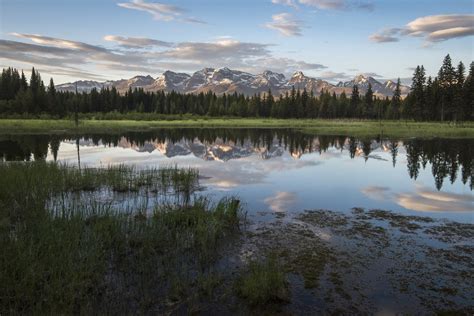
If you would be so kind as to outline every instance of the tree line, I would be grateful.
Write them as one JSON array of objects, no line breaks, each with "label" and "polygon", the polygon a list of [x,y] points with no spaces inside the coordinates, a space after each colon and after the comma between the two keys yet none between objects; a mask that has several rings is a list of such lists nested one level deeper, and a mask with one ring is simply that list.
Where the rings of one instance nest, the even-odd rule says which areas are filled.
[{"label": "tree line", "polygon": [[221,116],[290,118],[346,118],[369,119],[413,119],[419,121],[455,121],[474,120],[474,62],[471,62],[467,77],[465,67],[461,61],[455,69],[450,58],[447,54],[436,78],[426,77],[424,65],[416,66],[410,93],[402,99],[399,78],[393,96],[382,98],[376,97],[370,83],[366,92],[361,94],[358,86],[354,85],[350,96],[343,91],[339,96],[324,89],[318,92],[294,89],[276,97],[270,91],[261,95],[246,96],[238,93],[217,95],[212,92],[193,94],[184,94],[173,91],[168,93],[163,91],[149,92],[139,88],[120,94],[115,87],[100,89],[93,89],[88,93],[56,91],[52,77],[47,88],[42,80],[39,72],[33,68],[28,82],[23,72],[13,68],[3,69],[0,79],[0,115],[13,115],[18,114],[36,116],[42,114],[47,114],[57,117],[64,117],[73,113],[108,113],[112,112],[125,113],[155,113],[167,115],[187,114],[216,117]]}]

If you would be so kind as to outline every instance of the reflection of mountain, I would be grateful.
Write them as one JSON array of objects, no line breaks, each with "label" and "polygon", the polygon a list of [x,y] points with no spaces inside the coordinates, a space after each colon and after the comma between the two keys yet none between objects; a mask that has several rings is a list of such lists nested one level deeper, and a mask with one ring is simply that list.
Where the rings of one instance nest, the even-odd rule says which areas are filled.
[{"label": "reflection of mountain", "polygon": [[[287,151],[295,159],[299,159],[305,154],[325,151],[321,146],[320,140],[316,136],[308,146],[291,149],[281,143],[276,139],[267,144],[253,145],[250,141],[246,140],[238,145],[232,141],[225,142],[221,139],[217,139],[213,142],[202,142],[198,139],[188,140],[183,139],[175,142],[167,141],[162,142],[154,141],[148,141],[138,145],[123,138],[119,141],[118,146],[124,148],[130,148],[138,152],[152,152],[156,150],[169,158],[180,156],[186,156],[191,154],[204,160],[213,161],[227,161],[251,156],[252,155],[258,155],[263,159],[270,159],[280,157]],[[366,159],[382,159],[378,156],[369,154],[373,151],[377,150],[390,151],[390,142],[386,141],[378,142],[374,140],[368,142],[354,141],[353,145],[350,138],[346,138],[336,145],[341,149],[353,151],[353,155],[363,157]],[[86,144],[83,140],[82,144]]]},{"label": "reflection of mountain", "polygon": [[118,145],[123,148],[130,148],[140,152],[152,152],[156,150],[169,158],[180,156],[186,156],[191,154],[204,160],[213,161],[227,161],[247,157],[256,154],[260,155],[264,159],[269,159],[283,155],[284,150],[279,144],[273,144],[270,148],[264,147],[254,146],[248,141],[239,146],[232,142],[225,142],[218,140],[212,143],[204,143],[196,139],[191,141],[189,140],[183,140],[176,142],[164,141],[166,142],[156,142],[152,141],[143,143],[142,145],[138,146],[122,137]]},{"label": "reflection of mountain", "polygon": [[[386,140],[324,135],[315,136],[288,129],[251,129],[195,128],[177,129],[166,128],[157,130],[142,132],[130,132],[118,135],[110,134],[88,134],[80,136],[80,146],[103,146],[129,148],[139,152],[160,152],[167,157],[173,157],[191,155],[207,161],[225,161],[252,156],[266,160],[281,157],[298,159],[308,153],[318,152],[327,156],[336,156],[347,155],[351,158],[362,157],[366,160],[383,159],[382,152],[390,154],[394,168],[399,154],[405,159],[410,178],[417,179],[421,170],[430,168],[436,187],[439,191],[447,178],[453,184],[458,178],[472,190],[474,186],[474,139],[410,139],[403,142],[396,140]],[[69,135],[1,135],[0,140],[0,161],[14,161],[43,160],[47,158],[49,151],[54,161],[58,157],[61,141],[76,145]],[[102,150],[98,147],[96,153]]]}]

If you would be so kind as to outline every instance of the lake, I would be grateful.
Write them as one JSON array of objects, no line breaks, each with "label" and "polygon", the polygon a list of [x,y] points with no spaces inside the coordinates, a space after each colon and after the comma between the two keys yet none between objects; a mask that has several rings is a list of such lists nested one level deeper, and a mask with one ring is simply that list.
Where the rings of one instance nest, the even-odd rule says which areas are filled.
[{"label": "lake", "polygon": [[[358,138],[347,135],[336,136],[307,134],[293,129],[262,129],[184,128],[180,129],[160,129],[147,132],[132,132],[115,135],[106,134],[60,135],[13,135],[0,137],[0,160],[6,161],[23,160],[46,160],[95,167],[120,164],[134,165],[140,168],[166,166],[190,167],[199,169],[204,194],[216,199],[225,196],[237,196],[244,204],[245,209],[251,216],[258,213],[277,214],[292,214],[314,209],[323,209],[348,212],[355,207],[390,210],[407,215],[419,215],[472,223],[474,214],[474,139],[418,139]],[[260,216],[264,221],[267,216]]]}]

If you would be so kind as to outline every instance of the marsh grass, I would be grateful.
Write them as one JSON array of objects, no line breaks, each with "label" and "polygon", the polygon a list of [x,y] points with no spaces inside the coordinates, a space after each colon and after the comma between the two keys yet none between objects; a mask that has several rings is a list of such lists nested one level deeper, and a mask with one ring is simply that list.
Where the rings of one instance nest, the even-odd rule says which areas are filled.
[{"label": "marsh grass", "polygon": [[[204,197],[191,198],[192,193],[198,188],[198,174],[196,170],[172,168],[140,170],[122,166],[99,169],[80,169],[49,163],[36,162],[0,164],[0,282],[0,313],[59,314],[102,312],[113,313],[145,312],[160,310],[168,299],[178,300],[195,292],[211,295],[216,282],[212,266],[217,259],[224,241],[239,231],[239,218],[242,213],[239,201],[233,198],[226,199],[214,204]],[[132,199],[125,209],[99,197],[105,193],[137,196],[138,192],[154,191],[156,195],[168,194],[176,197],[163,204],[154,205],[152,211],[147,213],[147,197]]]},{"label": "marsh grass", "polygon": [[237,294],[244,299],[250,304],[256,306],[263,306],[270,303],[287,302],[289,299],[289,293],[288,284],[284,270],[278,259],[277,255],[272,253],[267,256],[263,261],[250,261],[246,270],[237,280],[235,286]]},{"label": "marsh grass", "polygon": [[100,119],[89,117],[81,121],[77,128],[71,120],[39,119],[0,119],[0,134],[43,134],[89,132],[114,133],[129,131],[147,131],[159,128],[196,127],[257,128],[292,128],[299,129],[309,134],[344,135],[349,135],[357,137],[376,137],[382,135],[386,137],[441,137],[474,138],[474,122],[426,122],[404,121],[389,121],[338,119],[283,119],[261,118],[229,118],[187,117],[160,117],[155,120],[144,120],[131,116],[126,116],[119,119],[112,117],[104,117]]}]

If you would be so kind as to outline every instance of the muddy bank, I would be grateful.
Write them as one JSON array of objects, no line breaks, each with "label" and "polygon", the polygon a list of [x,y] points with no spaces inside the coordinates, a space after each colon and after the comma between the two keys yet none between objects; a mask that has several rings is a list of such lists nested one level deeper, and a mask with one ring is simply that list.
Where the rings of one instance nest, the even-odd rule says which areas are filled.
[{"label": "muddy bank", "polygon": [[474,312],[472,299],[474,292],[471,282],[474,269],[474,225],[432,219],[428,217],[406,216],[382,210],[366,210],[354,207],[350,215],[326,210],[307,211],[299,215],[289,216],[282,214],[259,214],[266,217],[273,216],[273,221],[262,223],[256,217],[254,223],[249,225],[245,233],[235,262],[245,262],[276,254],[286,274],[289,297],[284,301],[248,309],[258,314],[268,308],[273,312],[295,314],[322,313],[363,314],[382,313],[435,314],[443,312],[454,312],[467,315]]}]

